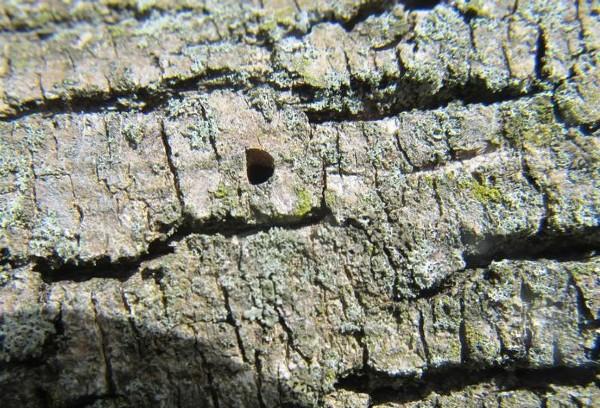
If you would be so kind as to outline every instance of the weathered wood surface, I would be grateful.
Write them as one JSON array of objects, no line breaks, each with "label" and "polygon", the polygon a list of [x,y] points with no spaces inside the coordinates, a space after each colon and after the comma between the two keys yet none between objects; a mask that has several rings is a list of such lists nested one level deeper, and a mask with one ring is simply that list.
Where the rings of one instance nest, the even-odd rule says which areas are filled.
[{"label": "weathered wood surface", "polygon": [[[0,11],[0,407],[225,407],[326,406],[330,407],[473,406],[525,407],[592,406],[599,401],[600,249],[600,4],[597,0],[389,1],[357,0],[83,1],[3,1]],[[275,172],[266,184],[251,185],[246,174],[245,148],[263,148],[275,158]]]}]

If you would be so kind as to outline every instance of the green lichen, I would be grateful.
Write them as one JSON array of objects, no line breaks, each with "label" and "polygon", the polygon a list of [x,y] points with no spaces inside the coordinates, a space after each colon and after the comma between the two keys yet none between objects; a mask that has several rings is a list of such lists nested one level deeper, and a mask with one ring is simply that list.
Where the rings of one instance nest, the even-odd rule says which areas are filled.
[{"label": "green lichen", "polygon": [[294,210],[294,215],[300,217],[304,216],[310,212],[312,208],[312,195],[307,189],[302,189],[297,192],[297,197],[296,204]]},{"label": "green lichen", "polygon": [[471,186],[472,193],[477,200],[484,203],[491,202],[489,201],[499,203],[502,201],[502,195],[499,189],[474,181]]},{"label": "green lichen", "polygon": [[257,28],[259,32],[267,35],[273,38],[277,38],[277,31],[283,32],[282,27],[292,27],[296,24],[295,19],[296,13],[294,7],[285,7],[274,10],[272,13],[265,13],[262,11],[255,15],[259,19],[260,23]]},{"label": "green lichen", "polygon": [[490,17],[489,13],[486,8],[484,0],[469,0],[463,7],[464,13],[466,14],[484,17]]},{"label": "green lichen", "polygon": [[110,34],[112,38],[128,37],[135,30],[135,26],[130,22],[128,21],[122,24],[110,25],[107,27]]},{"label": "green lichen", "polygon": [[51,252],[63,260],[67,260],[73,258],[76,254],[78,250],[78,246],[74,232],[64,229],[59,222],[57,214],[50,210],[45,210],[36,215],[32,232],[32,236],[29,242],[29,249],[33,255],[40,256],[46,256]]},{"label": "green lichen", "polygon": [[31,15],[31,19],[29,23],[31,27],[42,26],[46,25],[48,23],[53,22],[56,18],[54,14],[51,10],[42,9],[38,13]]},{"label": "green lichen", "polygon": [[11,270],[8,265],[0,265],[0,287],[4,286],[7,283],[11,280]]},{"label": "green lichen", "polygon": [[[24,146],[14,146],[0,139],[0,179],[4,180],[0,184],[0,193],[5,194],[10,194],[11,199],[0,202],[0,229],[19,228],[28,228],[32,222],[31,217],[34,211],[34,206],[31,194],[34,179],[31,161],[24,154]],[[16,151],[21,154],[15,154]]]},{"label": "green lichen", "polygon": [[303,55],[300,59],[296,60],[296,62],[292,65],[292,69],[298,73],[307,84],[316,88],[325,88],[327,85],[323,77],[319,75],[314,75],[312,65],[314,60],[305,55]]},{"label": "green lichen", "polygon": [[143,139],[144,135],[143,130],[138,126],[132,123],[126,123],[122,129],[122,133],[125,139],[132,148],[136,149]]},{"label": "green lichen", "polygon": [[333,191],[329,190],[326,190],[324,196],[325,194],[325,204],[330,208],[331,208],[335,207],[338,201],[338,198]]},{"label": "green lichen", "polygon": [[423,176],[422,179],[430,188],[434,188],[435,184],[436,181],[434,176],[427,174]]},{"label": "green lichen", "polygon": [[136,3],[137,8],[140,13],[144,13],[154,8],[158,4],[157,0],[137,0],[137,5]]},{"label": "green lichen", "polygon": [[503,116],[506,136],[519,146],[526,147],[530,145],[537,147],[546,147],[551,145],[557,137],[563,133],[563,127],[556,122],[552,100],[549,97],[544,96],[533,99],[530,103],[507,107],[503,112]]},{"label": "green lichen", "polygon": [[213,192],[213,196],[217,199],[222,200],[232,196],[235,195],[235,191],[231,188],[222,183],[219,183],[216,190]]},{"label": "green lichen", "polygon": [[6,206],[0,207],[0,229],[17,228],[28,228],[31,222],[30,217],[33,210],[31,202],[23,195],[19,195]]},{"label": "green lichen", "polygon": [[487,182],[480,182],[476,180],[461,180],[458,184],[459,188],[470,191],[473,197],[478,201],[484,204],[492,202],[497,203],[502,203],[503,196],[501,192],[498,188],[490,186]]},{"label": "green lichen", "polygon": [[485,355],[494,355],[497,351],[498,347],[490,339],[484,332],[477,327],[473,326],[470,324],[465,324],[465,339],[468,346],[470,350],[478,354]]},{"label": "green lichen", "polygon": [[273,19],[268,19],[261,23],[258,28],[259,32],[265,33],[269,33],[273,31],[277,28],[277,22]]}]

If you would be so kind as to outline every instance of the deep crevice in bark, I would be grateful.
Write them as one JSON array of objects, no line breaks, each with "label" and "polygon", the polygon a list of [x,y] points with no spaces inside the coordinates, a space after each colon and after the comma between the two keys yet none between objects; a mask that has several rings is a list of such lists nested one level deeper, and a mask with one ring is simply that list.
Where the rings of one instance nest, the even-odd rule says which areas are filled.
[{"label": "deep crevice in bark", "polygon": [[[156,88],[139,88],[124,90],[112,90],[108,93],[89,93],[77,94],[64,98],[35,100],[13,106],[16,113],[4,115],[4,121],[12,121],[35,114],[52,115],[74,113],[93,113],[138,111],[147,113],[165,108],[170,100],[181,98],[187,93],[200,91],[209,92],[221,90],[245,92],[264,85],[281,92],[290,91],[298,96],[304,104],[327,98],[327,91],[307,84],[298,84],[282,88],[273,78],[245,77],[243,73],[218,70],[183,79],[169,79],[158,81]],[[339,110],[314,109],[309,106],[299,106],[313,124],[334,121],[365,120],[369,121],[382,119],[415,109],[430,110],[441,108],[453,102],[459,102],[465,104],[482,104],[486,105],[510,101],[533,96],[545,90],[534,86],[526,92],[508,87],[499,92],[489,91],[486,86],[472,79],[464,85],[444,88],[437,93],[423,95],[419,89],[423,84],[404,77],[397,79],[384,79],[378,84],[374,85],[351,77],[349,86],[342,86],[336,96],[346,98],[348,102],[359,102],[364,108],[357,112],[345,107]],[[375,91],[387,89],[402,89],[391,96],[373,97]]]},{"label": "deep crevice in bark", "polygon": [[398,0],[399,3],[403,4],[406,9],[411,10],[427,10],[432,9],[436,6],[442,2],[442,0]]},{"label": "deep crevice in bark", "polygon": [[517,235],[480,237],[469,237],[463,231],[463,243],[469,248],[462,253],[465,264],[464,268],[449,275],[433,286],[419,290],[412,299],[428,299],[438,295],[454,287],[457,281],[457,274],[479,268],[489,268],[492,262],[507,260],[516,261],[523,260],[538,261],[542,259],[554,260],[561,262],[577,261],[584,262],[598,255],[598,248],[600,248],[600,229],[595,226],[588,229],[574,232],[570,234],[561,234],[547,235],[542,233],[534,236]]},{"label": "deep crevice in bark", "polygon": [[588,227],[576,231],[556,233],[545,231],[533,236],[524,236],[520,234],[501,236],[494,236],[475,237],[464,231],[462,237],[463,244],[468,248],[463,254],[466,269],[483,268],[488,267],[492,262],[506,259],[513,260],[530,260],[549,259],[563,261],[584,261],[594,256],[600,246],[600,227]]},{"label": "deep crevice in bark", "polygon": [[[303,109],[311,123],[338,122],[343,122],[360,120],[369,121],[380,120],[395,116],[401,113],[416,109],[423,110],[433,110],[443,108],[452,103],[460,103],[464,105],[475,104],[489,105],[511,101],[534,96],[544,91],[535,87],[526,92],[522,92],[507,88],[500,92],[492,92],[483,87],[471,82],[459,88],[446,88],[435,94],[421,96],[414,100],[419,84],[410,82],[403,79],[379,85],[379,89],[384,89],[390,86],[396,86],[403,91],[397,92],[390,103],[390,98],[379,99],[372,99],[373,89],[370,85],[364,84],[352,78],[348,98],[356,98],[363,104],[364,108],[357,112],[350,111],[347,107],[340,110],[314,110],[309,106]],[[319,100],[318,90],[313,90],[309,87],[304,86],[294,88],[298,93],[306,95],[304,100]],[[385,107],[379,106],[383,102],[387,103]],[[411,92],[412,87],[415,91]]]},{"label": "deep crevice in bark", "polygon": [[355,26],[363,22],[370,17],[373,16],[379,15],[389,10],[391,6],[393,6],[394,2],[390,0],[373,0],[360,4],[359,8],[355,14],[352,18],[344,22],[339,23],[349,32],[353,30]]},{"label": "deep crevice in bark", "polygon": [[388,402],[403,403],[423,400],[433,392],[444,394],[462,390],[472,385],[494,383],[500,391],[521,389],[546,391],[550,385],[586,385],[594,382],[599,371],[597,366],[581,367],[558,367],[537,369],[527,368],[519,368],[495,367],[483,369],[472,369],[461,366],[449,366],[435,369],[429,369],[421,377],[410,377],[394,376],[369,369],[353,373],[339,379],[335,388],[369,394],[372,404],[380,404]]},{"label": "deep crevice in bark", "polygon": [[192,234],[215,235],[221,235],[225,237],[240,236],[246,236],[268,231],[273,228],[278,228],[294,230],[321,223],[325,220],[332,217],[330,208],[325,207],[315,207],[303,217],[298,219],[275,219],[257,224],[249,224],[243,220],[233,218],[215,219],[199,222],[188,218],[177,226],[169,237],[156,240],[150,243],[145,254],[139,256],[112,260],[107,256],[100,257],[89,261],[69,261],[65,263],[59,258],[51,257],[46,258],[36,257],[31,260],[35,263],[34,270],[40,273],[44,282],[49,283],[64,281],[82,282],[95,278],[116,279],[120,281],[125,281],[138,272],[140,265],[145,262],[173,253],[175,244],[179,241]]}]

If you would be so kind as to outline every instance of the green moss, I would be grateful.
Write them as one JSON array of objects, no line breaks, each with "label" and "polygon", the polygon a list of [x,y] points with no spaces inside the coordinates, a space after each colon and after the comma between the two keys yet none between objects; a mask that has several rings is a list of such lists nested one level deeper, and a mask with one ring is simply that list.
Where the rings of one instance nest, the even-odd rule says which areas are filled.
[{"label": "green moss", "polygon": [[297,196],[296,205],[294,211],[294,215],[299,216],[304,216],[309,213],[312,209],[312,195],[308,190],[302,189],[297,192]]},{"label": "green moss", "polygon": [[326,386],[330,386],[334,384],[336,382],[337,378],[337,371],[332,368],[327,368],[324,370],[323,377],[323,384]]}]

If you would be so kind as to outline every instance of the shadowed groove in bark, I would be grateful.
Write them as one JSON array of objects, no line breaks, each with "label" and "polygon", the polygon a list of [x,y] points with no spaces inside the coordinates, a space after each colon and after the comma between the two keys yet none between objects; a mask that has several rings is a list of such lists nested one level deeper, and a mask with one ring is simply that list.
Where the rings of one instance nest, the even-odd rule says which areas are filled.
[{"label": "shadowed groove in bark", "polygon": [[544,231],[533,236],[525,236],[521,234],[501,236],[474,237],[468,233],[463,232],[462,237],[463,244],[468,248],[462,255],[465,262],[465,269],[482,268],[488,267],[491,262],[507,259],[514,260],[527,260],[550,259],[563,261],[576,260],[585,260],[594,256],[600,246],[600,227],[586,227],[579,230],[561,233]]},{"label": "shadowed groove in bark", "polygon": [[579,261],[584,262],[597,255],[600,244],[600,227],[591,227],[565,234],[553,234],[543,233],[532,236],[512,235],[506,236],[491,236],[480,238],[469,237],[463,233],[463,242],[468,248],[462,253],[465,264],[463,269],[452,274],[431,287],[419,290],[415,295],[413,299],[428,299],[438,295],[455,286],[457,274],[479,268],[488,269],[492,263],[504,260],[525,260],[538,261],[542,259],[554,260],[560,262]]},{"label": "shadowed groove in bark", "polygon": [[[507,88],[499,92],[492,92],[474,83],[468,83],[462,87],[446,88],[435,94],[422,96],[417,100],[408,102],[404,97],[412,87],[418,87],[418,84],[412,84],[401,79],[396,84],[403,90],[399,95],[396,102],[382,110],[376,105],[382,101],[368,99],[372,91],[368,84],[364,84],[359,81],[352,79],[349,94],[355,96],[366,106],[360,112],[352,112],[348,109],[338,110],[328,110],[324,109],[314,110],[310,106],[303,109],[311,123],[338,122],[354,121],[358,120],[365,121],[373,121],[380,120],[395,116],[401,113],[411,111],[415,109],[424,110],[435,110],[446,107],[451,103],[460,103],[464,105],[476,104],[489,105],[517,100],[534,96],[544,92],[541,88],[532,87],[529,91],[523,92]],[[309,87],[295,88],[303,93],[310,92]],[[319,99],[314,96],[305,98],[309,100]]]},{"label": "shadowed groove in bark", "polygon": [[126,257],[112,260],[107,256],[100,257],[89,261],[79,261],[62,263],[60,259],[34,257],[32,261],[35,265],[34,269],[41,274],[43,280],[47,283],[63,281],[83,282],[95,278],[116,279],[120,281],[125,281],[138,272],[140,265],[145,262],[173,253],[175,244],[191,234],[220,235],[225,237],[240,236],[246,236],[268,231],[273,228],[278,228],[294,230],[321,223],[331,218],[331,210],[326,207],[318,207],[310,210],[306,215],[299,219],[274,219],[269,222],[258,224],[248,224],[243,220],[231,218],[206,220],[204,223],[188,219],[179,224],[168,238],[157,239],[149,244],[145,254],[135,257]]},{"label": "shadowed groove in bark", "polygon": [[161,140],[163,144],[165,151],[165,155],[170,172],[173,179],[173,183],[181,210],[179,211],[183,212],[185,204],[183,194],[181,188],[180,179],[178,174],[177,169],[173,161],[173,155],[166,131],[165,130],[164,120],[160,120],[160,126]]},{"label": "shadowed groove in bark", "polygon": [[[162,110],[174,99],[181,99],[187,92],[203,91],[208,93],[221,90],[246,92],[261,86],[267,86],[277,91],[290,91],[306,103],[323,98],[323,89],[306,84],[300,84],[282,88],[278,83],[271,78],[241,76],[239,72],[231,71],[215,70],[196,76],[174,80],[168,79],[159,82],[154,88],[139,88],[115,91],[78,94],[71,95],[67,98],[59,98],[30,101],[13,107],[16,113],[3,115],[4,121],[13,121],[35,114],[50,115],[140,111],[146,113]],[[463,86],[446,87],[434,94],[420,96],[414,101],[415,95],[419,95],[418,89],[422,84],[403,77],[397,80],[384,79],[378,84],[374,85],[352,77],[349,86],[343,86],[337,91],[340,95],[363,104],[364,108],[356,113],[348,109],[334,110],[321,107],[317,110],[309,106],[298,106],[308,116],[310,123],[320,123],[334,121],[364,120],[369,121],[384,119],[413,109],[430,110],[441,108],[453,102],[460,102],[464,104],[482,104],[487,105],[515,100],[534,96],[545,89],[534,86],[525,91],[508,87],[498,91],[490,91],[473,79]],[[396,87],[403,90],[390,102],[389,98],[372,99],[373,90],[383,88]],[[381,102],[389,103],[389,107],[378,107]]]},{"label": "shadowed groove in bark", "polygon": [[[355,15],[347,21],[339,22],[347,31],[351,31],[359,24],[371,17],[378,16],[384,13],[391,11],[393,7],[397,4],[403,5],[404,9],[408,11],[419,10],[428,10],[432,9],[443,1],[441,0],[372,0],[360,4],[360,5]],[[335,19],[331,21],[338,22]]]},{"label": "shadowed groove in bark", "polygon": [[433,392],[444,394],[465,389],[469,386],[492,382],[497,384],[499,391],[524,389],[531,390],[547,390],[552,385],[569,385],[574,386],[591,384],[597,381],[596,376],[600,371],[598,366],[589,366],[577,367],[558,367],[537,369],[527,368],[510,368],[494,367],[482,369],[473,369],[460,366],[451,366],[427,369],[421,377],[412,377],[394,376],[368,369],[349,374],[339,379],[335,388],[369,394],[372,406],[388,402],[405,403],[423,400]]},{"label": "shadowed groove in bark", "polygon": [[[153,18],[172,17],[185,14],[209,16],[207,7],[203,5],[178,5],[175,10],[162,7],[160,3],[141,8],[125,2],[126,3],[109,3],[105,5],[110,14],[105,15],[101,13],[94,15],[79,15],[75,18],[72,14],[63,16],[51,14],[51,20],[36,24],[34,19],[27,19],[21,21],[9,18],[10,26],[0,28],[0,33],[23,34],[34,33],[42,40],[51,36],[58,32],[84,24],[89,24],[111,26],[117,25],[129,20],[134,20],[139,23],[143,23]],[[397,2],[394,0],[370,0],[362,4],[348,20],[335,19],[328,15],[316,15],[317,19],[310,23],[314,25],[323,22],[330,21],[339,23],[344,25],[350,30],[357,24],[371,16],[376,16],[390,9]],[[396,0],[408,10],[425,10],[430,9],[439,4],[442,0]]]}]

